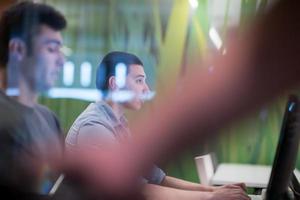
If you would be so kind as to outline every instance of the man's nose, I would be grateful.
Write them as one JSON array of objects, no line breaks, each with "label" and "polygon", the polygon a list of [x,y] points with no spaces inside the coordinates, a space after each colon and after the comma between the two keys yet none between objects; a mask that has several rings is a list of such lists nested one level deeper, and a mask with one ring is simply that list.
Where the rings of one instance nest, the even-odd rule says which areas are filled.
[{"label": "man's nose", "polygon": [[149,86],[148,87],[147,83],[144,84],[143,92],[145,93],[150,91]]},{"label": "man's nose", "polygon": [[57,63],[57,66],[60,68],[62,68],[65,62],[65,56],[63,52],[59,52]]}]

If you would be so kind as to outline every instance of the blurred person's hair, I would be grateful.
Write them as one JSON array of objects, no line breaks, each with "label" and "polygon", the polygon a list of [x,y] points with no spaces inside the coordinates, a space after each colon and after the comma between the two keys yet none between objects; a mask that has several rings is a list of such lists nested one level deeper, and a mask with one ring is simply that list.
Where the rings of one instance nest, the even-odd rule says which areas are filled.
[{"label": "blurred person's hair", "polygon": [[41,25],[46,25],[56,31],[62,30],[66,27],[67,23],[65,18],[60,12],[56,10],[52,7],[48,5],[40,3],[36,3],[28,1],[23,1],[15,4],[3,11],[0,21],[0,66],[5,67],[8,61],[9,43],[10,39],[14,38],[18,38],[22,39],[25,43],[27,47],[27,54],[30,54],[32,45],[33,37],[39,33],[39,29]]},{"label": "blurred person's hair", "polygon": [[106,94],[109,88],[109,79],[111,76],[115,76],[115,69],[116,65],[120,63],[125,64],[127,73],[128,75],[130,69],[130,65],[139,65],[143,66],[142,62],[136,55],[124,52],[117,51],[113,51],[105,55],[98,67],[97,69],[96,78],[96,85],[97,89],[102,91],[104,95]]}]

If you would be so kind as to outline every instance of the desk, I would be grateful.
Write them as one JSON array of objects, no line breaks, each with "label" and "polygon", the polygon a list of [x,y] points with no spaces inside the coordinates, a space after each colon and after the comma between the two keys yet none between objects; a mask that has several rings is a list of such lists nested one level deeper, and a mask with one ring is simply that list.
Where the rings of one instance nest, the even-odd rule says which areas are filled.
[{"label": "desk", "polygon": [[233,164],[223,163],[218,166],[218,167],[216,171],[211,180],[211,184],[214,185],[220,185],[236,183],[241,182],[245,183],[247,187],[258,188],[265,188],[267,187],[271,171],[271,167],[269,166],[260,165],[242,164]]},{"label": "desk", "polygon": [[[219,164],[215,171],[214,168],[213,162],[210,154],[201,156],[195,157],[195,160],[198,174],[201,180],[201,184],[208,185],[220,185],[237,183],[241,182],[245,183],[247,187],[250,187],[260,189],[267,188],[268,183],[271,172],[271,166],[263,165],[243,164],[223,163]],[[299,182],[300,182],[300,173],[298,169],[295,169],[294,172]]]}]

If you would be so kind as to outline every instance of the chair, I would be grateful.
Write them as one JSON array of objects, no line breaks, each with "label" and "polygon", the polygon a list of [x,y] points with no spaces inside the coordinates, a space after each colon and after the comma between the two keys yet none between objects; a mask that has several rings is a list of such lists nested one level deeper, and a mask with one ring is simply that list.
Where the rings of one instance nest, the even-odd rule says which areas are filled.
[{"label": "chair", "polygon": [[213,153],[209,153],[201,156],[198,156],[193,159],[195,159],[197,171],[200,183],[204,185],[211,185],[211,180],[212,180],[215,173],[216,168],[217,164],[215,157]]}]

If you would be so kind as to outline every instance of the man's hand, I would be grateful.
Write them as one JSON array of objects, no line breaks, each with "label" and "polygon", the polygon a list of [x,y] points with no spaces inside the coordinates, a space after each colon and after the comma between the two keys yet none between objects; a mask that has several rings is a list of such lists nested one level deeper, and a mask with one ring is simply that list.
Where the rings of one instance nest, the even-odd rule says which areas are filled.
[{"label": "man's hand", "polygon": [[235,184],[231,184],[233,185],[227,185],[220,187],[214,191],[212,193],[211,200],[250,200],[250,198],[246,193],[242,187],[242,186]]},{"label": "man's hand", "polygon": [[215,187],[214,186],[213,191],[216,191],[222,189],[239,189],[239,188],[245,191],[246,193],[246,185],[243,183],[237,183],[233,184],[229,184],[217,187]]}]

